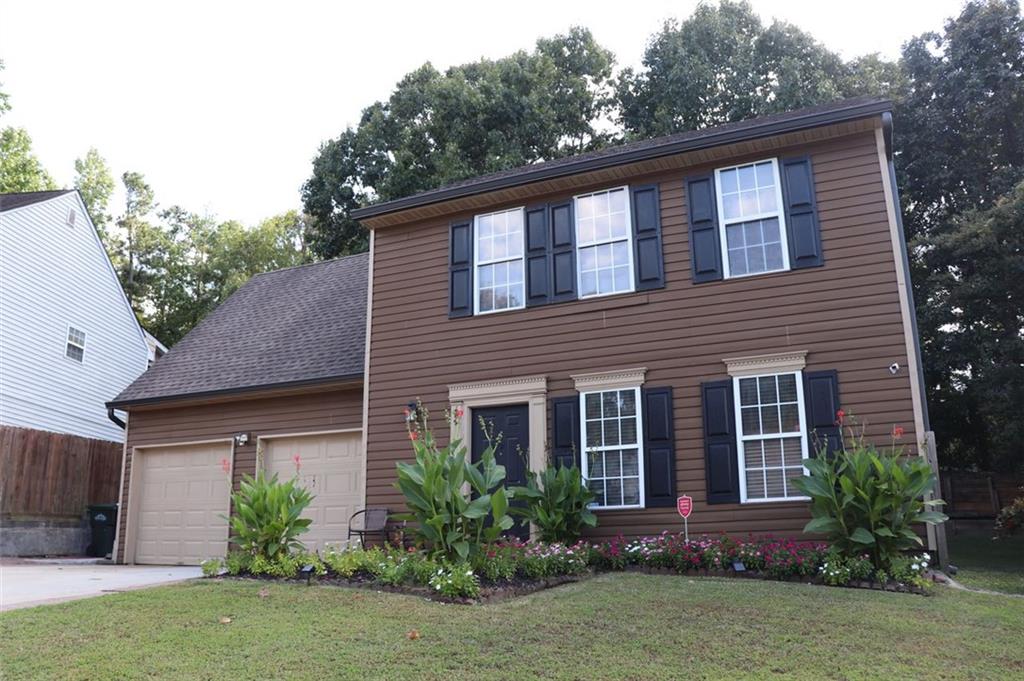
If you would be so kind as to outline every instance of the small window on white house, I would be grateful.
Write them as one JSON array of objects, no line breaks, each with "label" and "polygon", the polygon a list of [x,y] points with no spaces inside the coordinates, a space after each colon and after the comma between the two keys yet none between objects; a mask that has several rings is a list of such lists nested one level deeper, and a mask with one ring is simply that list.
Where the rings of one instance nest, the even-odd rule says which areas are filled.
[{"label": "small window on white house", "polygon": [[66,219],[68,226],[73,227],[75,226],[77,215],[76,211],[72,207],[69,211]]},{"label": "small window on white house", "polygon": [[523,308],[525,304],[524,265],[524,209],[515,209],[475,217],[474,246],[476,270],[474,279],[476,283],[476,314]]},{"label": "small window on white house", "polygon": [[633,291],[634,287],[632,241],[632,230],[627,186],[575,197],[575,213],[579,287],[579,298]]},{"label": "small window on white house", "polygon": [[808,452],[807,439],[803,422],[804,405],[801,372],[793,372],[770,375],[735,377],[735,393],[738,397],[736,419],[740,437],[739,459],[741,502],[784,500],[803,497],[793,484],[793,480],[806,474],[803,464]]},{"label": "small window on white house", "polygon": [[771,159],[750,164],[716,170],[716,182],[719,222],[726,277],[735,277],[789,269],[788,253],[781,187],[777,159]]},{"label": "small window on white house", "polygon": [[593,506],[601,508],[632,508],[643,507],[644,501],[642,436],[640,414],[640,388],[628,388],[584,393],[580,395],[584,444],[584,455],[582,459],[582,473],[587,484],[596,496]]},{"label": "small window on white house", "polygon": [[68,327],[65,353],[67,357],[78,362],[83,362],[86,342],[86,336],[85,332],[71,326]]}]

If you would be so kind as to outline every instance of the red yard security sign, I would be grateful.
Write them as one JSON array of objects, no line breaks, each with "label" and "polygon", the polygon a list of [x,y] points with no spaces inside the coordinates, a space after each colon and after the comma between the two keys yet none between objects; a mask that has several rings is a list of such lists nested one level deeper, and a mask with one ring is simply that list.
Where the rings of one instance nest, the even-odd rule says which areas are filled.
[{"label": "red yard security sign", "polygon": [[692,496],[684,495],[677,498],[677,509],[679,513],[684,519],[688,519],[692,511],[693,505]]}]

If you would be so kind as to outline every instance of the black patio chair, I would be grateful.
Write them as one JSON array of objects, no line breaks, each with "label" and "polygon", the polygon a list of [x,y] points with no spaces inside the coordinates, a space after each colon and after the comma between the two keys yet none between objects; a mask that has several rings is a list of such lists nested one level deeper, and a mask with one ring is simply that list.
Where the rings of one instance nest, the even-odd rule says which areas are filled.
[{"label": "black patio chair", "polygon": [[389,512],[387,508],[367,508],[356,512],[349,519],[348,541],[354,536],[359,536],[361,544],[365,545],[367,536],[379,536],[382,545],[387,544],[387,527]]}]

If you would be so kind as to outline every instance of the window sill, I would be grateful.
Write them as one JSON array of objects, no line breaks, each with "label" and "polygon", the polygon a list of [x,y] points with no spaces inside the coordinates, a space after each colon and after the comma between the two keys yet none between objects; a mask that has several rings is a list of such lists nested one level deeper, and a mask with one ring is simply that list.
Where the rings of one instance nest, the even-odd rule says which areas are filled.
[{"label": "window sill", "polygon": [[644,510],[646,507],[639,505],[631,505],[629,506],[590,506],[589,509],[594,512],[615,511],[638,510]]},{"label": "window sill", "polygon": [[793,502],[799,503],[812,501],[810,497],[801,496],[799,497],[769,498],[770,499],[749,499],[739,502],[743,505],[752,504],[765,504]]},{"label": "window sill", "polygon": [[644,305],[650,301],[648,292],[632,292],[626,293],[609,294],[602,296],[594,296],[586,298],[561,301],[540,305],[477,313],[460,317],[448,317],[452,321],[470,320],[479,318],[498,317],[504,319],[506,315],[512,314],[512,318],[517,318],[516,313],[540,313],[547,310],[552,310],[554,314],[560,317],[570,315],[601,312]]}]

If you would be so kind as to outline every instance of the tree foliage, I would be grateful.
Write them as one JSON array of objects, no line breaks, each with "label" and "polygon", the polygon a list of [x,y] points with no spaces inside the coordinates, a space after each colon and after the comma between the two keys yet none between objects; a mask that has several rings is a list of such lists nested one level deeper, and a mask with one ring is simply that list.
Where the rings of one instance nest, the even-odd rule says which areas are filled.
[{"label": "tree foliage", "polygon": [[443,73],[427,63],[404,77],[386,102],[377,102],[364,109],[358,127],[345,130],[339,137],[323,145],[313,165],[313,174],[303,187],[304,207],[313,220],[309,246],[322,258],[366,249],[366,234],[360,225],[349,217],[351,210],[372,200],[388,200],[420,192],[469,177],[586,151],[604,143],[608,136],[599,129],[600,118],[608,111],[613,57],[585,29],[573,28],[567,34],[539,40],[532,52],[520,51],[501,59],[479,61],[450,68]]},{"label": "tree foliage", "polygon": [[112,219],[109,213],[109,204],[115,188],[115,181],[105,160],[95,148],[90,148],[84,157],[75,160],[74,167],[76,175],[74,183],[75,188],[79,191],[95,227],[102,238],[106,239],[106,229]]},{"label": "tree foliage", "polygon": [[57,185],[33,152],[31,138],[25,129],[8,126],[0,130],[0,193],[41,191],[56,189]]}]

